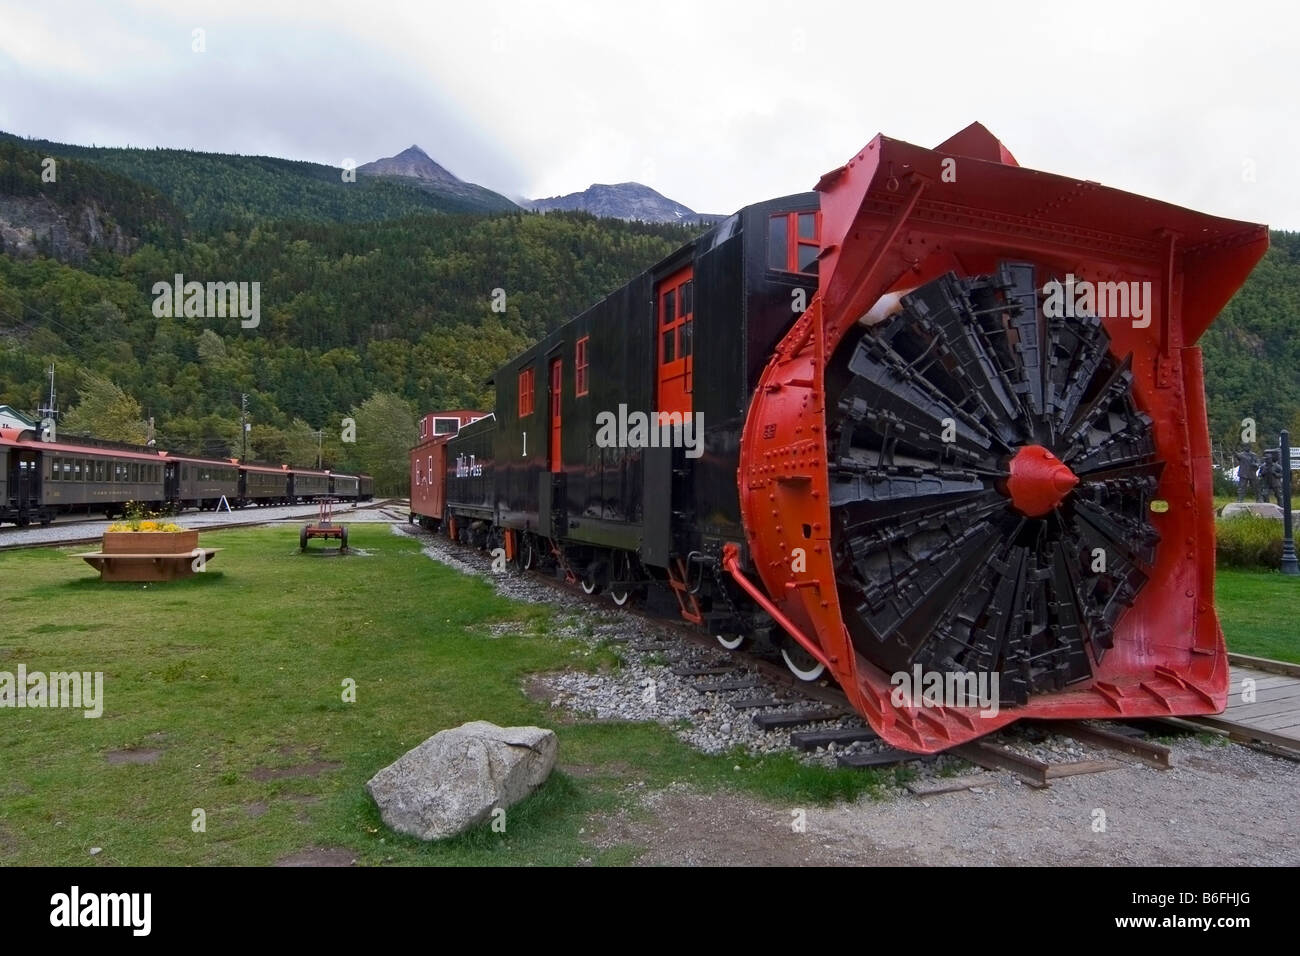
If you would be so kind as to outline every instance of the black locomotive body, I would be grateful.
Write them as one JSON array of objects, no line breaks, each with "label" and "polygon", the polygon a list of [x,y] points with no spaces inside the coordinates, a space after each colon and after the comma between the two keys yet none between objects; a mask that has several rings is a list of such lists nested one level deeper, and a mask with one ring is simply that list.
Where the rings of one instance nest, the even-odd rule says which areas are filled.
[{"label": "black locomotive body", "polygon": [[[774,347],[815,294],[819,194],[804,193],[745,207],[547,336],[497,371],[495,416],[465,427],[448,442],[446,463],[447,513],[463,538],[470,521],[550,542],[590,589],[611,582],[616,568],[631,565],[648,578],[669,578],[677,572],[674,559],[687,555],[716,563],[724,542],[744,541],[736,482],[739,444],[749,397]],[[707,612],[713,583],[705,582],[695,595]]]}]

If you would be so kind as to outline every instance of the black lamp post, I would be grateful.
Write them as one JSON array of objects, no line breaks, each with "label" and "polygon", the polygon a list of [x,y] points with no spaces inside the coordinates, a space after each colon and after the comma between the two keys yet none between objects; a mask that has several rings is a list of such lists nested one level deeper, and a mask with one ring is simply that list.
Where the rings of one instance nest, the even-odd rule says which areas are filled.
[{"label": "black lamp post", "polygon": [[1291,492],[1292,488],[1289,435],[1287,429],[1280,432],[1280,456],[1282,468],[1281,483],[1281,503],[1283,511],[1283,543],[1281,563],[1281,573],[1289,575],[1300,575],[1300,564],[1298,564],[1293,535],[1292,504]]}]

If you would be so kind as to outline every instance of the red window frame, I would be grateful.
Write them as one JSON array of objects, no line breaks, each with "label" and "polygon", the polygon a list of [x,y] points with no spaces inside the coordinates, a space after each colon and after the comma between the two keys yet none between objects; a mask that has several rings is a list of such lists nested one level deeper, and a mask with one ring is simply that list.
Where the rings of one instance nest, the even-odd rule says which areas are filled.
[{"label": "red window frame", "polygon": [[588,350],[589,336],[585,336],[578,339],[575,346],[575,396],[584,396],[588,394]]},{"label": "red window frame", "polygon": [[[784,218],[786,222],[786,262],[783,266],[772,263],[769,251],[769,268],[804,275],[817,275],[815,259],[809,265],[809,272],[799,268],[800,247],[808,247],[820,251],[821,243],[820,238],[821,232],[822,216],[820,211],[804,210],[771,214],[770,220]],[[813,215],[813,238],[808,238],[799,236],[799,219],[800,215]]]},{"label": "red window frame", "polygon": [[529,417],[534,412],[534,372],[531,367],[520,371],[518,379],[519,393],[518,400],[519,418]]}]

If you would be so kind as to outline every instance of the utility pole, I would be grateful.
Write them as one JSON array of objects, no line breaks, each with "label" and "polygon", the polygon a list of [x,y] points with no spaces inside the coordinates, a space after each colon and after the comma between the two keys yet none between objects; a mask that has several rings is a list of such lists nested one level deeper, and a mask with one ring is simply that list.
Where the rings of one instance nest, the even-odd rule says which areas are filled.
[{"label": "utility pole", "polygon": [[241,464],[247,462],[247,438],[250,425],[247,420],[248,397],[246,393],[241,393],[241,425],[242,451],[240,460]]},{"label": "utility pole", "polygon": [[318,438],[318,454],[317,467],[319,470],[322,466],[323,428],[315,431],[315,433]]},{"label": "utility pole", "polygon": [[55,366],[53,361],[49,368],[50,387],[47,405],[38,409],[38,414],[41,418],[41,440],[48,442],[56,441],[56,429],[57,409],[55,385]]}]

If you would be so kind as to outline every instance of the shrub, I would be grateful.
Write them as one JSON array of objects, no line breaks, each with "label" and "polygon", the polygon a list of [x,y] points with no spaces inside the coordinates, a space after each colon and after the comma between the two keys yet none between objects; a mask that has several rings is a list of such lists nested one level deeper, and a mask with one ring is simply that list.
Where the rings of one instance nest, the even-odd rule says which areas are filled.
[{"label": "shrub", "polygon": [[1239,514],[1231,517],[1216,519],[1216,566],[1223,568],[1257,568],[1276,569],[1280,566],[1282,546],[1282,524],[1280,520],[1248,514]]},{"label": "shrub", "polygon": [[1229,496],[1235,499],[1238,490],[1236,482],[1231,479],[1227,473],[1214,466],[1212,470],[1212,494],[1217,497],[1224,497]]}]

